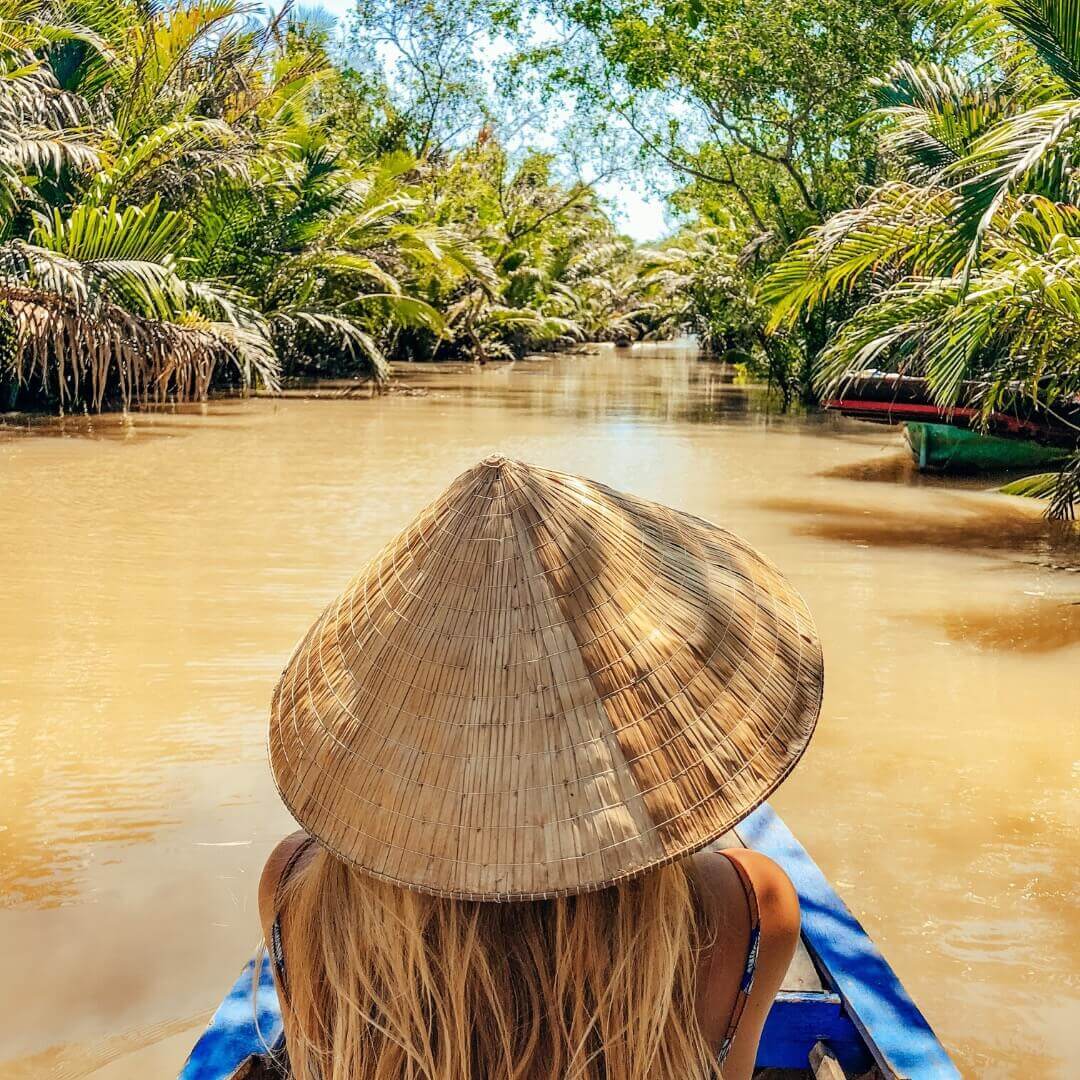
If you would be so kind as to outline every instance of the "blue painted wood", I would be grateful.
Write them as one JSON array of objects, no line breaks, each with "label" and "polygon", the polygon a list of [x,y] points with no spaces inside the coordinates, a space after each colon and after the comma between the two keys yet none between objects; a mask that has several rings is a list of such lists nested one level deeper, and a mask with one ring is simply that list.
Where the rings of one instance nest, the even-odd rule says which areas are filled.
[{"label": "blue painted wood", "polygon": [[771,1009],[763,1030],[756,1061],[758,1067],[807,1070],[810,1050],[820,1040],[829,1046],[844,1069],[851,1075],[862,1074],[873,1064],[873,1059],[861,1036],[844,1010],[839,996],[835,993],[782,991]]},{"label": "blue painted wood", "polygon": [[261,966],[257,999],[253,998],[252,987],[256,960],[250,961],[214,1015],[209,1025],[196,1044],[179,1076],[179,1080],[226,1080],[250,1054],[264,1052],[278,1043],[283,1033],[280,1010],[269,964],[264,955],[260,953]]},{"label": "blue painted wood", "polygon": [[745,845],[765,853],[784,868],[799,894],[802,913],[803,937],[812,956],[839,994],[844,1007],[886,1077],[898,1080],[952,1080],[960,1075],[946,1051],[875,945],[829,884],[824,875],[780,819],[766,803],[735,828]]}]

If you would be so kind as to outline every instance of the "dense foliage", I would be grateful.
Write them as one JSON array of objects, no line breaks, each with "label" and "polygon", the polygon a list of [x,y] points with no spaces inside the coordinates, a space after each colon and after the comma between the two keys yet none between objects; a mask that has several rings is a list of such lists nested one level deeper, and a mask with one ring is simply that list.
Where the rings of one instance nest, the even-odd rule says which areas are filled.
[{"label": "dense foliage", "polygon": [[876,181],[881,159],[874,132],[858,123],[872,105],[870,80],[900,59],[923,55],[934,46],[921,40],[916,21],[899,2],[871,0],[703,0],[658,4],[645,0],[552,0],[551,11],[570,30],[566,39],[536,52],[560,88],[592,104],[597,124],[624,125],[636,134],[652,162],[661,162],[679,185],[671,202],[687,223],[673,245],[687,254],[681,261],[685,292],[673,298],[673,308],[688,307],[693,328],[715,349],[744,352],[746,363],[780,387],[785,399],[813,395],[809,367],[827,339],[830,321],[818,311],[809,314],[782,339],[766,333],[769,312],[757,295],[757,283],[772,263],[809,228],[850,204],[861,186]]},{"label": "dense foliage", "polygon": [[[496,359],[588,339],[632,340],[692,330],[709,350],[769,380],[786,401],[814,396],[865,367],[924,374],[942,407],[975,399],[986,415],[1019,402],[1050,408],[1080,393],[1080,45],[1080,16],[1071,0],[564,0],[534,6],[494,0],[358,0],[344,29],[317,11],[254,15],[234,0],[0,0],[0,405],[82,408],[204,396],[214,386],[275,387],[289,374],[387,376],[387,357]],[[666,188],[678,229],[655,248],[638,249],[614,227],[597,192],[600,180],[636,166]],[[1054,513],[1069,514],[1080,493],[1080,456],[1059,475],[1034,478],[1019,490],[1052,496]]]},{"label": "dense foliage", "polygon": [[368,372],[384,378],[388,351],[414,356],[507,356],[528,348],[622,332],[628,244],[617,236],[590,186],[556,177],[550,156],[525,150],[512,159],[482,123],[451,140],[442,115],[401,112],[386,84],[331,58],[325,30],[284,10],[268,21],[248,17],[234,0],[148,5],[138,0],[0,0],[0,335],[3,403],[95,408],[155,399],[200,397],[216,384],[277,386],[284,374]]},{"label": "dense foliage", "polygon": [[[937,3],[934,13],[965,36],[968,57],[983,57],[979,65],[900,64],[875,85],[889,168],[883,183],[866,191],[854,207],[838,213],[792,246],[764,283],[764,298],[772,303],[774,327],[788,327],[839,298],[861,300],[816,361],[817,385],[832,389],[852,374],[869,367],[925,376],[939,405],[977,402],[985,416],[1023,404],[1048,408],[1080,394],[1080,190],[1077,185],[1080,127],[1080,8],[1064,0],[1000,0],[996,3]],[[1080,456],[1060,473],[1025,480],[1013,490],[1052,497],[1052,512],[1069,516],[1080,497]]]},{"label": "dense foliage", "polygon": [[[706,343],[768,376],[789,402],[798,393],[811,400],[867,367],[926,376],[938,405],[979,404],[985,423],[995,411],[1075,400],[1080,392],[1080,172],[1080,8],[1069,0],[695,0],[657,4],[649,0],[551,0],[550,9],[573,32],[539,52],[563,88],[576,89],[635,132],[647,152],[684,179],[671,201],[689,223],[645,265],[644,273],[671,284],[663,305],[669,318],[693,327]],[[1053,514],[1069,515],[1080,496],[1080,454],[1065,471],[1024,481],[1012,490],[1051,496]]]}]

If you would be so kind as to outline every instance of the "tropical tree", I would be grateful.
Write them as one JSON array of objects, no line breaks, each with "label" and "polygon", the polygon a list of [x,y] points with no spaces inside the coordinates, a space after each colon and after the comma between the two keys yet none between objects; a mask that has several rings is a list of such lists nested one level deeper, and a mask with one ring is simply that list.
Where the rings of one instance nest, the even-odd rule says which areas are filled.
[{"label": "tropical tree", "polygon": [[723,196],[732,212],[744,217],[759,233],[781,228],[795,237],[810,223],[845,204],[856,184],[863,182],[872,141],[852,124],[866,109],[866,79],[913,52],[914,21],[898,5],[859,0],[714,0],[658,6],[643,0],[559,0],[551,5],[557,17],[578,31],[557,55],[567,81],[612,111],[636,131],[649,150],[688,180],[703,182],[705,198]]},{"label": "tropical tree", "polygon": [[[1061,0],[1004,0],[986,8],[965,7],[967,18],[979,19],[976,30],[1003,29],[994,62],[972,72],[902,64],[876,88],[880,107],[874,119],[887,125],[882,143],[894,160],[895,175],[853,208],[837,214],[791,248],[765,281],[763,295],[773,306],[773,327],[781,332],[810,311],[843,296],[865,301],[843,324],[818,361],[815,378],[822,389],[834,389],[853,374],[871,367],[924,375],[936,402],[944,408],[977,403],[985,422],[994,413],[1024,404],[1049,409],[1080,394],[1080,210],[1074,176],[1080,107],[1071,95],[1080,93],[1080,27],[1076,6]],[[1043,476],[1012,490],[1051,495],[1053,514],[1069,515],[1080,494],[1080,455],[1052,479]]]},{"label": "tropical tree", "polygon": [[[0,0],[0,348],[7,404],[45,402],[68,408],[199,397],[221,384],[275,388],[283,375],[359,373],[385,379],[388,355],[462,355],[484,360],[575,340],[617,318],[618,298],[603,294],[598,252],[624,253],[589,184],[557,180],[550,156],[527,153],[512,161],[483,126],[472,143],[455,150],[432,124],[411,154],[416,116],[395,110],[393,93],[374,73],[339,67],[329,56],[327,32],[318,19],[282,10],[268,19],[254,19],[234,0],[196,0],[147,7],[136,0]],[[445,32],[459,46],[477,25],[495,25],[480,6],[423,24],[427,33]]]},{"label": "tropical tree", "polygon": [[769,312],[757,293],[756,280],[761,273],[753,266],[762,242],[748,244],[736,219],[729,217],[723,224],[687,226],[663,245],[638,252],[638,263],[643,299],[635,318],[648,324],[647,335],[661,339],[686,331],[694,333],[702,347],[715,356],[740,366],[748,374],[764,378],[779,391],[785,405],[789,405],[797,393],[797,352],[786,337],[765,333]]},{"label": "tropical tree", "polygon": [[490,130],[484,127],[475,142],[441,166],[428,165],[424,172],[423,195],[425,210],[437,224],[458,229],[491,270],[481,274],[479,260],[456,274],[426,274],[411,285],[419,296],[446,313],[446,330],[435,340],[410,342],[415,355],[469,356],[482,360],[520,355],[529,350],[560,347],[585,337],[621,337],[620,317],[629,302],[630,280],[619,268],[630,265],[631,245],[618,237],[590,184],[558,177],[551,154],[532,152],[513,160]]},{"label": "tropical tree", "polygon": [[4,0],[0,10],[0,289],[7,362],[2,376],[9,405],[30,382],[62,407],[79,403],[99,408],[110,395],[126,404],[135,399],[201,395],[218,369],[229,364],[246,376],[257,370],[272,383],[277,370],[257,320],[225,289],[186,280],[178,270],[177,252],[190,232],[182,216],[163,207],[158,196],[121,206],[100,181],[117,170],[118,160],[94,101],[62,83],[48,56],[79,53],[90,68],[106,69],[119,63],[106,38],[66,9],[27,0]]},{"label": "tropical tree", "polygon": [[358,166],[318,130],[295,131],[285,149],[260,161],[253,177],[221,176],[203,192],[195,214],[199,225],[189,249],[192,263],[201,275],[226,278],[247,295],[255,297],[275,348],[289,370],[332,372],[352,367],[363,357],[380,379],[388,375],[388,367],[375,325],[422,325],[438,333],[444,325],[440,313],[420,298],[406,294],[398,277],[406,268],[418,264],[442,267],[468,259],[456,232],[415,223],[419,202],[401,177],[415,166],[409,158],[395,155],[370,166]]},{"label": "tropical tree", "polygon": [[472,137],[494,116],[488,85],[488,58],[500,36],[513,33],[525,7],[482,0],[357,0],[353,7],[347,40],[349,64],[371,84],[384,86],[388,106],[399,122],[398,131],[404,145],[420,159],[441,158],[468,144]]},{"label": "tropical tree", "polygon": [[[693,255],[699,264],[720,230],[725,234],[725,257],[705,259],[716,275],[711,289],[704,274],[695,270],[693,296],[701,303],[689,320],[712,337],[739,337],[750,326],[755,282],[765,266],[810,227],[851,202],[859,185],[876,180],[878,161],[873,134],[856,123],[871,104],[867,81],[898,59],[922,55],[926,49],[918,23],[901,4],[857,0],[696,0],[692,3],[656,5],[644,0],[549,0],[548,11],[565,36],[552,42],[549,35],[524,55],[519,68],[541,70],[547,86],[572,99],[595,131],[629,133],[640,150],[640,162],[665,185],[681,184],[670,203],[688,224],[680,240],[699,232],[703,249]],[[827,322],[816,312],[781,343],[753,347],[754,362],[784,388],[785,397],[812,396],[808,365],[827,339]],[[719,324],[727,316],[733,320],[726,332]]]}]

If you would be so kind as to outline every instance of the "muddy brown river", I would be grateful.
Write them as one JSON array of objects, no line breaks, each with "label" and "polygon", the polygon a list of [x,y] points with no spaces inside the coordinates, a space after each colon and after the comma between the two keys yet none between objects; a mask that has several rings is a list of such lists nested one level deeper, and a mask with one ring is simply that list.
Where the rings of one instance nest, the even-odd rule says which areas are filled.
[{"label": "muddy brown river", "polygon": [[360,564],[462,470],[493,450],[595,478],[712,519],[739,533],[774,559],[804,593],[821,627],[827,670],[823,717],[807,757],[772,802],[871,932],[968,1077],[1074,1077],[1080,1072],[1080,829],[1076,797],[1080,758],[1080,552],[1040,519],[1038,506],[986,492],[987,480],[942,480],[914,474],[898,431],[824,417],[770,415],[761,391],[742,387],[688,349],[663,347],[490,366],[408,371],[398,392],[372,401],[350,398],[221,401],[186,413],[81,419],[0,429],[0,545],[3,589],[0,658],[0,1077],[143,1078],[173,1076],[217,1001],[258,942],[255,887],[266,852],[290,826],[265,766],[264,735],[270,690],[296,639]]}]

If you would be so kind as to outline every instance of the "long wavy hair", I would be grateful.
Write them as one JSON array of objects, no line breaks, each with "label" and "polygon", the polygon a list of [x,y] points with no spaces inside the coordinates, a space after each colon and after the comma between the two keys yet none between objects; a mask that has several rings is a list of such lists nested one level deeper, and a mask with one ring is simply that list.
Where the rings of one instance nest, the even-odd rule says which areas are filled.
[{"label": "long wavy hair", "polygon": [[304,1080],[712,1080],[722,1074],[699,1028],[695,1000],[700,951],[712,935],[694,899],[692,870],[686,862],[665,866],[601,891],[560,899],[501,903],[446,900],[384,884],[318,847],[310,860],[292,875],[281,894],[287,967],[286,1041],[292,1077]]}]

